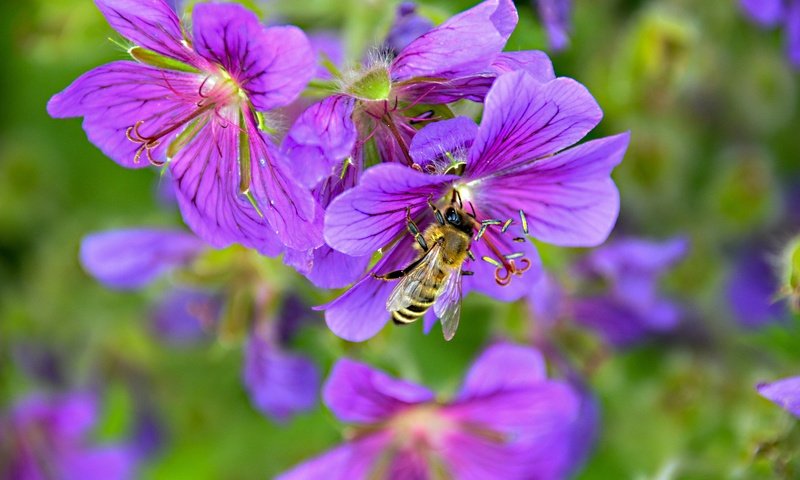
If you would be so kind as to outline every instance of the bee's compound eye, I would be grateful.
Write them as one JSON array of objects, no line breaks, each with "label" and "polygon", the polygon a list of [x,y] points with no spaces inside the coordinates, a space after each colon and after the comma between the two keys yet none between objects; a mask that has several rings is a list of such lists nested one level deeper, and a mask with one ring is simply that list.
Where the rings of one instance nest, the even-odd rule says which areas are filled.
[{"label": "bee's compound eye", "polygon": [[461,225],[462,221],[461,217],[457,211],[453,207],[449,207],[445,213],[446,221],[454,225]]}]

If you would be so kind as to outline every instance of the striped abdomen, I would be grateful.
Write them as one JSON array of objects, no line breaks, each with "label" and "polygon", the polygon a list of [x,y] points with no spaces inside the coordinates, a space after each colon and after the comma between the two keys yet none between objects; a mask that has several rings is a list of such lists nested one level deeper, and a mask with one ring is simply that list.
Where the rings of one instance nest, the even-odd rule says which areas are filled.
[{"label": "striped abdomen", "polygon": [[415,321],[422,317],[425,313],[433,304],[436,298],[437,293],[440,289],[445,279],[445,271],[438,267],[430,276],[423,278],[419,287],[415,291],[415,295],[407,298],[408,302],[408,306],[392,312],[392,319],[395,324],[407,324]]}]

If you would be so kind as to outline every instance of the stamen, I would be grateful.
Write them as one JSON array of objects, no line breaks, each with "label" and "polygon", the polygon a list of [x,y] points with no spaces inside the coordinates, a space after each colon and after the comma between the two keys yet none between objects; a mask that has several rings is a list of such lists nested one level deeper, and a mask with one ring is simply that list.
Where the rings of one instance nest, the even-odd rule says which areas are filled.
[{"label": "stamen", "polygon": [[487,227],[489,227],[485,224],[482,224],[477,234],[474,239],[474,241],[476,241],[480,240],[486,231]]},{"label": "stamen", "polygon": [[522,243],[526,242],[526,239],[523,237],[517,237],[513,238],[514,243],[515,242]]},{"label": "stamen", "polygon": [[515,252],[515,253],[504,255],[504,258],[508,259],[506,260],[511,260],[524,257],[524,253],[520,252]]},{"label": "stamen", "polygon": [[499,225],[503,223],[502,221],[495,219],[488,219],[481,221],[482,226],[483,225]]},{"label": "stamen", "polygon": [[476,259],[472,251],[470,250],[468,250],[467,253],[468,257],[473,261],[477,260]]},{"label": "stamen", "polygon": [[503,265],[499,262],[493,258],[487,256],[483,256],[482,259],[483,260],[499,269],[503,269]]},{"label": "stamen", "polygon": [[514,220],[512,219],[508,219],[504,224],[501,230],[501,233],[505,233]]},{"label": "stamen", "polygon": [[519,210],[520,219],[521,219],[522,228],[523,232],[527,235],[529,233],[527,219],[523,210]]},{"label": "stamen", "polygon": [[205,112],[216,106],[214,103],[204,105],[168,126],[162,130],[152,135],[146,136],[141,133],[140,128],[146,121],[140,120],[133,125],[127,128],[125,133],[128,140],[132,142],[141,144],[134,156],[133,163],[138,163],[142,153],[145,153],[149,162],[153,165],[158,166],[162,166],[166,163],[162,161],[156,161],[152,156],[151,151],[160,145],[162,138],[174,132]]}]

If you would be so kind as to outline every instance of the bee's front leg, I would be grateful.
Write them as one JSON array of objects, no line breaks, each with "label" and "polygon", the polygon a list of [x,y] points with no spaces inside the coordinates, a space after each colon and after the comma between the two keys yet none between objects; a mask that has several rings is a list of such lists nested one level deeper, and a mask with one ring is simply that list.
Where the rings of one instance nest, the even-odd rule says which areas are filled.
[{"label": "bee's front leg", "polygon": [[416,224],[411,217],[410,212],[410,207],[407,207],[406,212],[406,217],[407,229],[415,239],[425,253],[429,250],[428,245]]}]

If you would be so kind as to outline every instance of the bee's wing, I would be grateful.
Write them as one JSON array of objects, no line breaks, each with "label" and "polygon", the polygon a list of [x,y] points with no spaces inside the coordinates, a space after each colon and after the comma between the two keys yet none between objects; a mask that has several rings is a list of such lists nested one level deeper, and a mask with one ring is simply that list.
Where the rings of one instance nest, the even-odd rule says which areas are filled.
[{"label": "bee's wing", "polygon": [[440,263],[440,257],[442,250],[439,244],[434,244],[417,263],[417,264],[408,274],[401,278],[399,282],[395,287],[389,297],[386,304],[387,311],[392,312],[411,306],[410,299],[419,298],[422,294],[424,279],[431,276]]},{"label": "bee's wing", "polygon": [[456,268],[450,272],[449,276],[445,281],[443,288],[434,305],[434,311],[440,320],[445,340],[450,341],[454,336],[459,324],[461,310],[462,290],[462,274],[460,268]]}]

